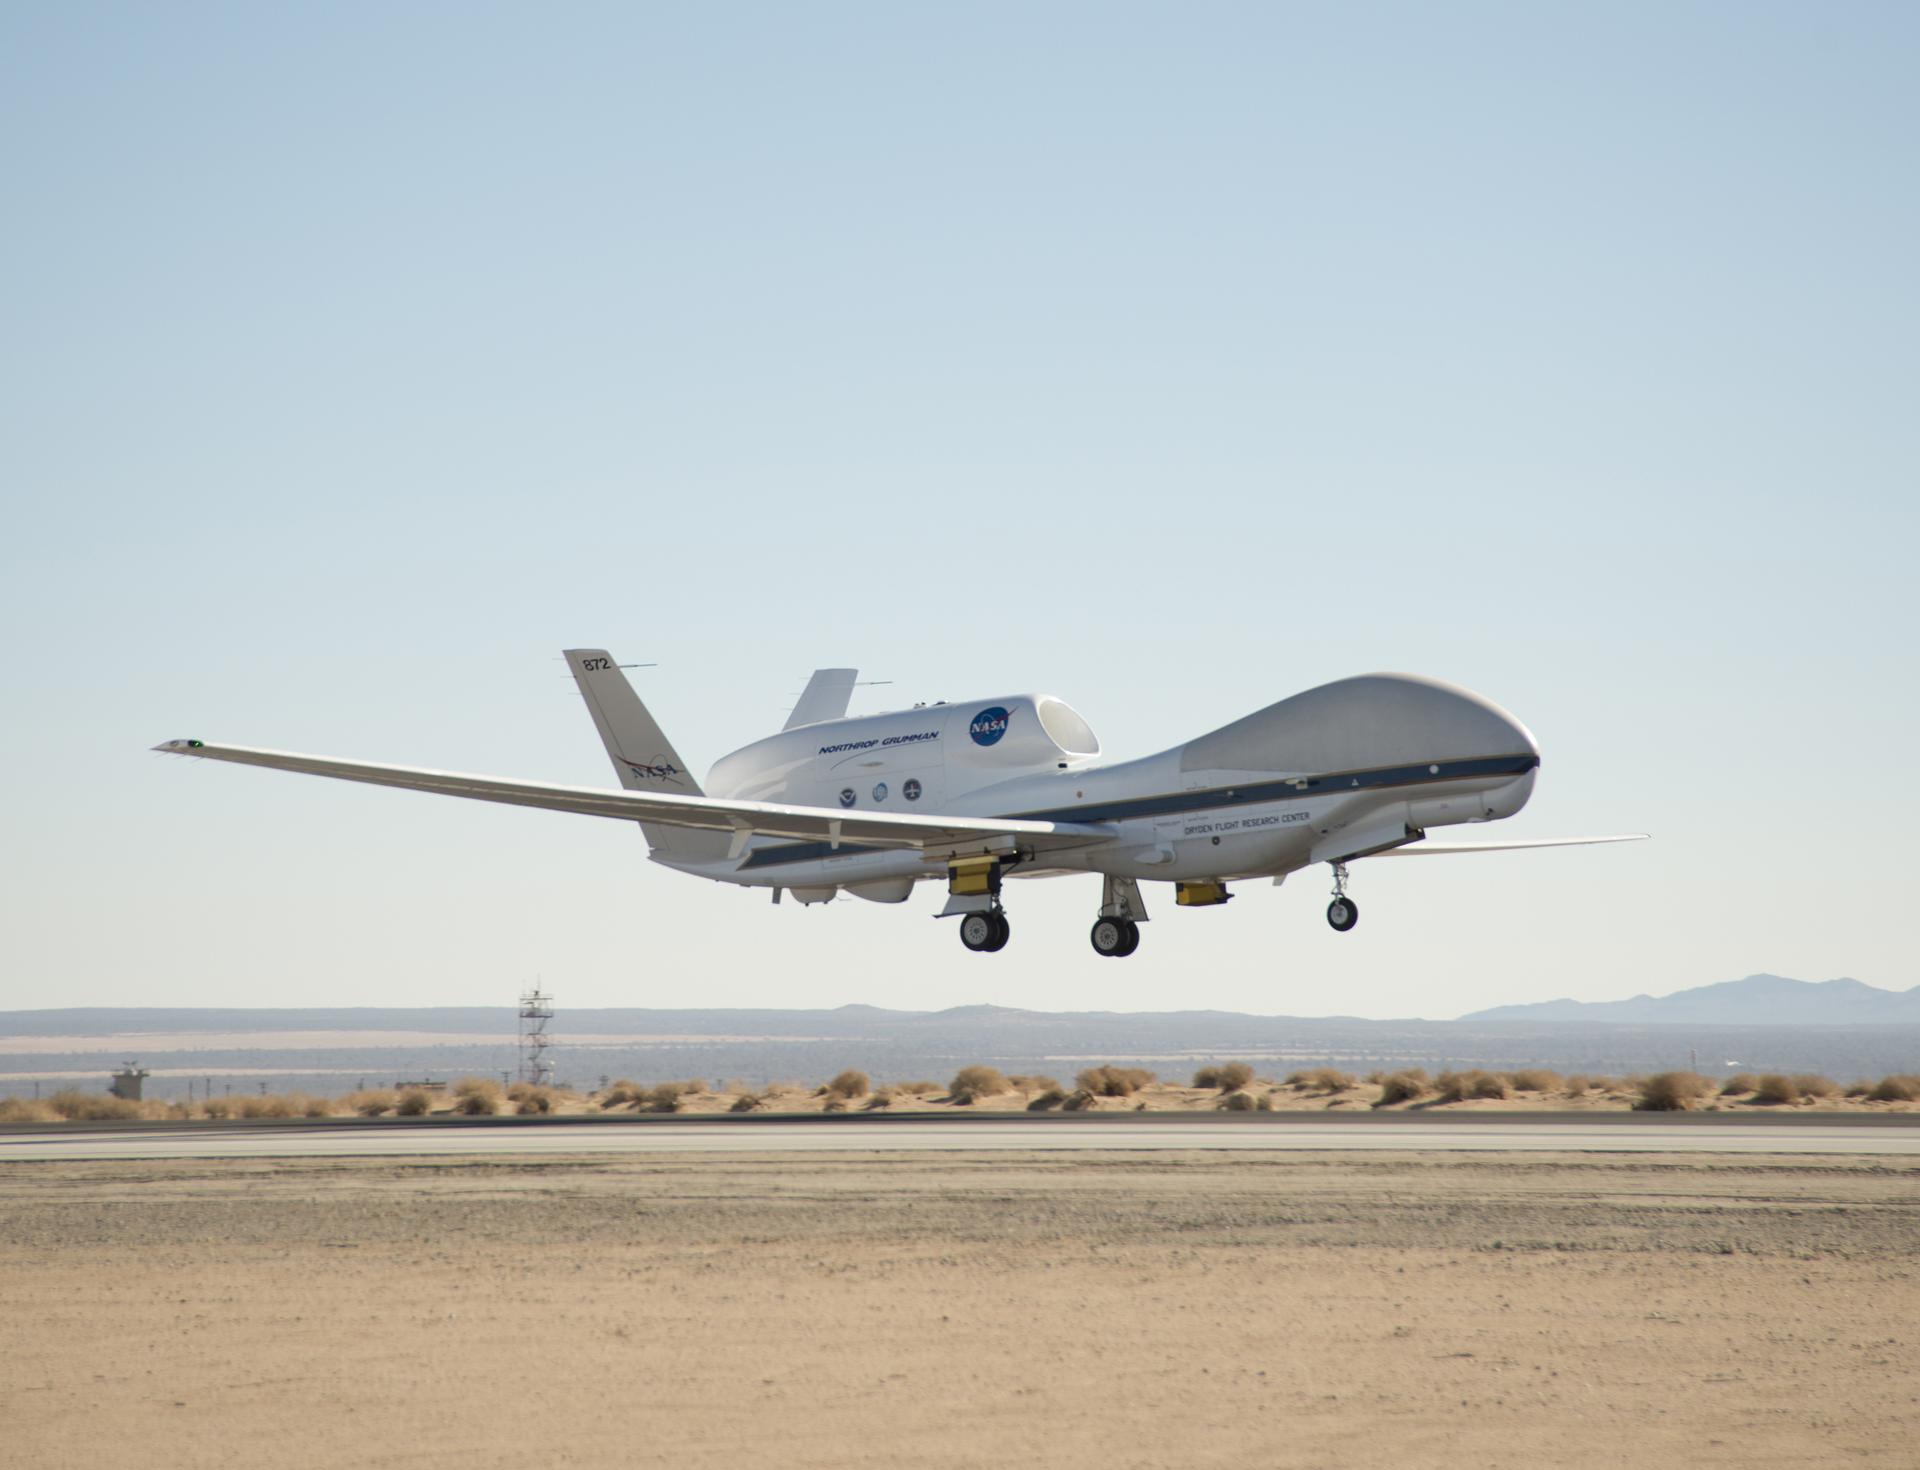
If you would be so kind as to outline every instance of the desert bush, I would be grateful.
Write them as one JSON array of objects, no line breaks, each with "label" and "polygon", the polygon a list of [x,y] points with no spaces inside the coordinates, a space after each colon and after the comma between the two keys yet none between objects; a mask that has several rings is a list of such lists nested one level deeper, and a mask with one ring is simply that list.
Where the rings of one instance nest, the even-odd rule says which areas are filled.
[{"label": "desert bush", "polygon": [[1868,1079],[1857,1079],[1846,1087],[1844,1095],[1850,1099],[1865,1099],[1871,1097],[1874,1084]]},{"label": "desert bush", "polygon": [[1589,1089],[1595,1093],[1606,1094],[1622,1091],[1622,1084],[1616,1079],[1601,1075],[1589,1078]]},{"label": "desert bush", "polygon": [[395,1107],[396,1115],[408,1117],[419,1117],[428,1115],[432,1107],[432,1096],[423,1089],[413,1088],[400,1092]]},{"label": "desert bush", "polygon": [[515,1112],[522,1116],[552,1114],[560,1097],[554,1088],[526,1083],[516,1083],[507,1091],[507,1097],[515,1106]]},{"label": "desert bush", "polygon": [[1067,1101],[1067,1094],[1059,1086],[1055,1085],[1035,1095],[1027,1104],[1027,1111],[1046,1111],[1062,1105]]},{"label": "desert bush", "polygon": [[604,1110],[634,1104],[641,1100],[644,1090],[636,1083],[626,1078],[614,1082],[601,1098],[600,1105]]},{"label": "desert bush", "polygon": [[1248,1092],[1235,1090],[1220,1097],[1214,1105],[1217,1110],[1238,1111],[1248,1111],[1256,1109],[1256,1101]]},{"label": "desert bush", "polygon": [[119,1121],[137,1119],[143,1114],[139,1103],[105,1094],[89,1094],[76,1089],[62,1089],[47,1100],[48,1108],[60,1118],[72,1121]]},{"label": "desert bush", "polygon": [[1011,1075],[1008,1080],[1012,1087],[1020,1092],[1030,1094],[1059,1088],[1059,1084],[1055,1079],[1049,1076],[1034,1074]]},{"label": "desert bush", "polygon": [[1833,1081],[1823,1076],[1811,1074],[1800,1074],[1792,1078],[1793,1084],[1802,1097],[1808,1099],[1823,1098],[1831,1098],[1838,1095],[1839,1089]]},{"label": "desert bush", "polygon": [[1304,1083],[1305,1089],[1329,1096],[1350,1089],[1356,1085],[1356,1079],[1350,1074],[1328,1066],[1307,1072]]},{"label": "desert bush", "polygon": [[1061,1105],[1063,1111],[1076,1111],[1091,1110],[1096,1107],[1096,1095],[1089,1090],[1082,1088],[1069,1095]]},{"label": "desert bush", "polygon": [[226,1120],[234,1115],[232,1099],[227,1097],[205,1099],[200,1105],[203,1116],[211,1120]]},{"label": "desert bush", "polygon": [[1529,1068],[1515,1071],[1511,1075],[1511,1084],[1516,1091],[1546,1093],[1559,1091],[1563,1085],[1563,1080],[1559,1074],[1547,1069]]},{"label": "desert bush", "polygon": [[871,1095],[863,1106],[863,1110],[868,1111],[889,1109],[895,1101],[895,1094],[890,1090],[882,1088]]},{"label": "desert bush", "polygon": [[493,1116],[499,1112],[502,1103],[498,1089],[472,1090],[456,1096],[452,1111],[463,1116]]},{"label": "desert bush", "polygon": [[1196,1070],[1190,1085],[1197,1089],[1217,1089],[1220,1085],[1220,1070],[1218,1066],[1208,1065]]},{"label": "desert bush", "polygon": [[1414,1069],[1394,1073],[1385,1077],[1381,1085],[1383,1093],[1374,1106],[1387,1106],[1419,1099],[1427,1093],[1429,1085],[1424,1073]]},{"label": "desert bush", "polygon": [[1566,1078],[1562,1086],[1562,1093],[1569,1098],[1578,1098],[1586,1095],[1592,1088],[1591,1079],[1581,1073]]},{"label": "desert bush", "polygon": [[1758,1080],[1754,1075],[1746,1073],[1738,1073],[1727,1078],[1719,1089],[1719,1096],[1740,1096],[1754,1093],[1758,1088]]},{"label": "desert bush", "polygon": [[1076,1078],[1078,1088],[1098,1096],[1125,1097],[1156,1081],[1154,1072],[1143,1069],[1106,1065],[1082,1070]]},{"label": "desert bush", "polygon": [[753,1111],[761,1105],[763,1098],[759,1095],[750,1092],[746,1092],[739,1095],[729,1108],[729,1112],[744,1113]]},{"label": "desert bush", "polygon": [[935,1082],[922,1080],[923,1081],[906,1081],[893,1084],[894,1091],[915,1096],[926,1096],[940,1091],[939,1085]]},{"label": "desert bush", "polygon": [[[1207,1068],[1196,1074],[1195,1086],[1211,1086],[1223,1092],[1236,1092],[1248,1086],[1254,1079],[1254,1069],[1246,1063],[1230,1062]],[[1200,1076],[1210,1074],[1213,1080],[1209,1083],[1200,1082]]]},{"label": "desert bush", "polygon": [[[390,1089],[369,1089],[356,1091],[347,1095],[343,1100],[344,1105],[354,1112],[365,1117],[376,1117],[393,1110],[397,1104],[397,1094]],[[211,1108],[212,1103],[220,1100],[210,1099],[207,1106]],[[209,1111],[209,1116],[215,1116]]]},{"label": "desert bush", "polygon": [[683,1085],[677,1082],[666,1082],[649,1087],[635,1103],[635,1110],[665,1113],[673,1113],[681,1110],[685,1093]]},{"label": "desert bush", "polygon": [[978,1099],[1000,1095],[1012,1090],[1009,1080],[995,1068],[981,1065],[974,1065],[959,1069],[948,1088],[949,1100],[960,1105],[971,1105]]},{"label": "desert bush", "polygon": [[34,1123],[55,1121],[59,1116],[48,1104],[38,1099],[9,1098],[0,1099],[0,1123]]},{"label": "desert bush", "polygon": [[235,1101],[235,1110],[240,1118],[251,1120],[266,1119],[288,1119],[297,1115],[289,1099],[277,1095],[259,1094],[255,1095],[244,1095]]},{"label": "desert bush", "polygon": [[452,1092],[456,1099],[483,1093],[489,1095],[498,1100],[501,1095],[501,1085],[490,1079],[471,1075],[459,1079],[453,1084]]},{"label": "desert bush", "polygon": [[847,1069],[838,1074],[825,1085],[825,1092],[830,1096],[845,1100],[849,1100],[868,1095],[872,1089],[868,1075],[857,1070]]},{"label": "desert bush", "polygon": [[1889,1102],[1907,1102],[1920,1101],[1920,1077],[1909,1075],[1891,1075],[1881,1079],[1872,1089],[1869,1095],[1873,1100]]},{"label": "desert bush", "polygon": [[1452,1103],[1475,1099],[1504,1099],[1510,1096],[1511,1088],[1505,1076],[1476,1069],[1471,1069],[1461,1072],[1445,1071],[1435,1081],[1437,1100],[1442,1103]]},{"label": "desert bush", "polygon": [[1645,1079],[1633,1108],[1643,1111],[1670,1111],[1691,1110],[1715,1091],[1709,1080],[1693,1072],[1676,1071],[1662,1073]]},{"label": "desert bush", "polygon": [[824,1099],[822,1113],[844,1113],[847,1109],[847,1100],[842,1096],[833,1093]]},{"label": "desert bush", "polygon": [[1754,1091],[1754,1102],[1765,1105],[1792,1105],[1799,1101],[1799,1092],[1793,1080],[1787,1076],[1776,1074],[1767,1074],[1760,1078]]},{"label": "desert bush", "polygon": [[1263,1094],[1258,1097],[1256,1105],[1257,1110],[1271,1112],[1276,1110],[1272,1095]]}]

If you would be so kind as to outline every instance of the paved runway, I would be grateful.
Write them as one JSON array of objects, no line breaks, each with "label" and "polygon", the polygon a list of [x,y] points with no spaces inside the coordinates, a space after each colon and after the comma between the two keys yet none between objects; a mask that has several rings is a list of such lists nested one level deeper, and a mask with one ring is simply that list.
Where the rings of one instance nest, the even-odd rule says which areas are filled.
[{"label": "paved runway", "polygon": [[837,1118],[576,1118],[94,1125],[0,1128],[0,1161],[463,1156],[950,1151],[1281,1151],[1526,1152],[1920,1155],[1920,1115],[1760,1116],[1749,1114],[1470,1114],[1449,1116],[1426,1113],[1389,1115],[1317,1114],[1218,1117],[1199,1114],[1052,1116]]}]

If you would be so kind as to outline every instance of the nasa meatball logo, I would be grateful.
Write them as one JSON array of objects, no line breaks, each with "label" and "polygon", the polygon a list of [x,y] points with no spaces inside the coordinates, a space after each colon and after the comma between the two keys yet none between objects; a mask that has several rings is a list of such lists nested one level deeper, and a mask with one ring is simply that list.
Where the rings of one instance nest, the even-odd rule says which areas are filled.
[{"label": "nasa meatball logo", "polygon": [[975,744],[990,746],[998,742],[1006,734],[1010,713],[1003,707],[996,706],[977,712],[970,724],[970,735]]}]

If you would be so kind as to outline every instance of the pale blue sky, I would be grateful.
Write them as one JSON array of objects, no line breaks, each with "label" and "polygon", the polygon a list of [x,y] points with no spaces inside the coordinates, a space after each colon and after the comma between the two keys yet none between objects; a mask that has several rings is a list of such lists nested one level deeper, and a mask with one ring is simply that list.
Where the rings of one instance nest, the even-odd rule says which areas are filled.
[{"label": "pale blue sky", "polygon": [[[1914,985],[1915,669],[1918,12],[1906,5],[207,6],[19,5],[0,10],[0,494],[0,623],[8,680],[0,881],[0,1005],[503,1002],[537,974],[569,1004],[1011,1005],[1448,1015],[1488,1003],[1664,990],[1758,971]],[[1078,705],[1117,757],[1151,752],[1324,679],[1384,667],[1454,678],[1512,707],[1544,746],[1542,781],[1516,835],[1652,829],[1640,847],[1360,866],[1361,928],[1333,936],[1318,871],[1198,913],[1159,899],[1139,955],[1116,965],[1089,950],[1094,880],[1018,885],[1007,952],[966,955],[933,900],[803,911],[655,869],[627,828],[147,756],[176,735],[582,782],[612,781],[556,650],[596,644],[648,661],[641,692],[696,767],[775,726],[816,664],[859,664],[868,706],[1044,688]]]}]

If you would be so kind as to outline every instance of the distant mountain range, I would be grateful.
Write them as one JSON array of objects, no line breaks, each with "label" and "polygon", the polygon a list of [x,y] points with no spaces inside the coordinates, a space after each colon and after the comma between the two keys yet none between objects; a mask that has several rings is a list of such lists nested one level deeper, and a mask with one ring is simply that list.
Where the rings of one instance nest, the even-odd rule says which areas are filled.
[{"label": "distant mountain range", "polygon": [[1814,983],[1770,974],[1756,974],[1737,980],[1684,989],[1659,998],[1645,994],[1621,1001],[1583,1002],[1566,999],[1495,1007],[1460,1016],[1460,1022],[1620,1023],[1625,1024],[1702,1023],[1745,1025],[1853,1025],[1883,1023],[1920,1023],[1920,985],[1904,991],[1885,990],[1848,977]]}]

